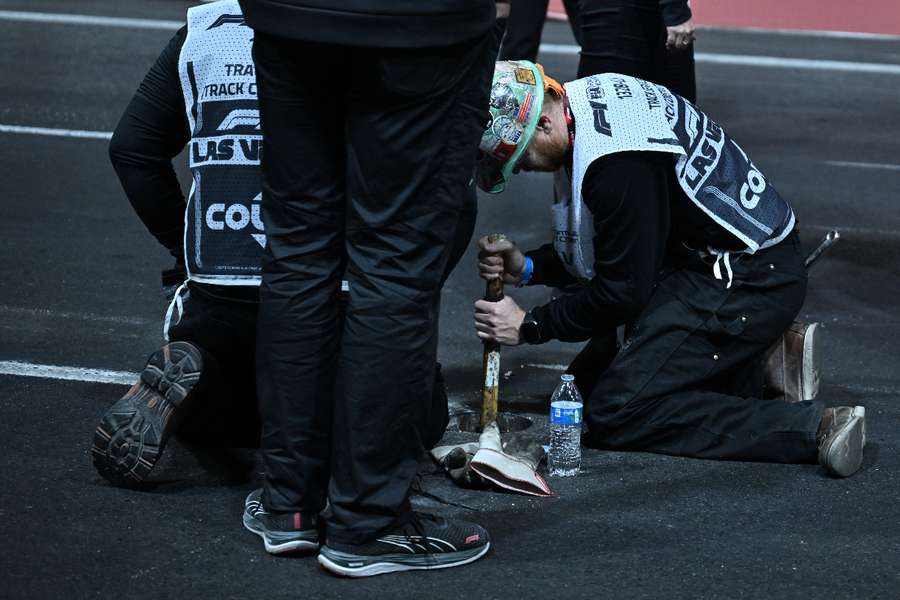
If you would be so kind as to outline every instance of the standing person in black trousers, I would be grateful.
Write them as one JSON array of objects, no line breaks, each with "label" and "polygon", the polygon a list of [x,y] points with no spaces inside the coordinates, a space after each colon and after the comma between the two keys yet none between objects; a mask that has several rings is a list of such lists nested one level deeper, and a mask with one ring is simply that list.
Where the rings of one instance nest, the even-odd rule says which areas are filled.
[{"label": "standing person in black trousers", "polygon": [[[549,0],[512,0],[505,33],[499,55],[499,60],[517,60],[522,59],[536,62],[548,8]],[[581,34],[579,10],[580,0],[564,0],[564,6],[572,31],[577,43],[581,45]]]},{"label": "standing person in black trousers", "polygon": [[[437,295],[485,120],[494,46],[490,33],[495,9],[492,0],[360,0],[337,3],[324,0],[241,0],[244,16],[255,31],[254,56],[264,137],[262,214],[269,240],[264,254],[257,342],[257,374],[265,474],[264,487],[248,496],[243,523],[263,536],[267,550],[274,553],[318,547],[317,519],[328,503],[319,562],[341,575],[364,576],[400,570],[440,568],[465,564],[483,556],[490,546],[487,532],[477,525],[412,512],[407,496],[423,450],[420,432],[427,419],[435,366]],[[342,316],[335,301],[342,276],[349,282],[349,300]]]},{"label": "standing person in black trousers", "polygon": [[696,103],[696,81],[694,51],[695,30],[692,18],[692,12],[688,0],[659,0],[663,21],[666,31],[666,38],[665,85],[672,91],[693,103]]},{"label": "standing person in black trousers", "polygon": [[[167,343],[151,355],[136,385],[106,411],[95,432],[91,457],[99,473],[113,484],[135,487],[152,481],[152,472],[172,435],[193,447],[258,447],[260,431],[255,384],[255,339],[262,251],[266,241],[260,218],[261,173],[256,149],[261,138],[253,68],[236,69],[234,65],[252,65],[252,30],[245,25],[237,0],[227,0],[189,9],[188,24],[175,34],[146,75],[119,121],[109,147],[110,159],[130,203],[148,230],[175,258],[176,266],[163,272],[163,285],[172,289],[183,284],[173,298],[164,331]],[[442,285],[469,245],[478,211],[474,181],[465,192],[450,257],[442,277]],[[430,448],[441,439],[449,419],[446,390],[439,363],[436,367],[431,414],[422,433],[423,446]],[[176,176],[172,161],[186,146],[195,183],[186,200]],[[208,150],[210,140],[216,148],[230,145],[238,154]],[[194,67],[204,60],[203,71]]]},{"label": "standing person in black trousers", "polygon": [[[694,55],[694,26],[688,0],[564,0],[565,9],[577,44],[582,47],[578,73],[579,77],[606,72],[616,72],[658,82],[691,102],[696,102],[696,89]],[[500,53],[499,60],[536,60],[549,0],[515,0],[512,4]]]},{"label": "standing person in black trousers", "polygon": [[578,70],[578,78],[601,73],[621,73],[665,85],[672,91],[692,102],[696,100],[693,53],[693,28],[688,0],[580,0],[581,54]]}]

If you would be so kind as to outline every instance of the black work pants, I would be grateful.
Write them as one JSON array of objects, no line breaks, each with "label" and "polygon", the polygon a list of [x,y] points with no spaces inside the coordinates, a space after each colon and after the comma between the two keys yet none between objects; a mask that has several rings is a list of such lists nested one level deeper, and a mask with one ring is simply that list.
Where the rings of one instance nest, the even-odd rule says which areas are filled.
[{"label": "black work pants", "polygon": [[[262,501],[269,511],[320,512],[330,500],[327,538],[344,544],[363,544],[407,515],[407,494],[423,451],[420,433],[430,412],[436,348],[437,296],[484,124],[493,56],[489,36],[452,47],[409,49],[353,48],[283,39],[256,32],[254,50],[262,127],[264,131],[262,210],[268,241],[264,255],[257,342],[258,393],[263,426],[262,447],[266,474]],[[349,281],[349,299],[343,315],[335,302],[342,276]]]},{"label": "black work pants", "polygon": [[658,0],[580,0],[581,53],[578,70],[578,78],[596,74],[612,72],[640,78],[668,87],[672,91],[694,103],[696,96],[693,49],[667,51],[665,47],[666,33]]},{"label": "black work pants", "polygon": [[[498,60],[527,60],[535,62],[537,58],[548,7],[550,0],[517,0],[510,5],[510,12],[506,26],[506,30],[499,53]],[[578,0],[564,0],[564,4],[570,25],[577,43],[581,44],[580,37],[581,30],[579,20]]]},{"label": "black work pants", "polygon": [[[816,461],[816,433],[823,409],[819,402],[789,402],[762,399],[762,354],[786,330],[801,308],[805,296],[806,275],[796,232],[778,245],[752,255],[732,256],[734,280],[730,288],[713,276],[712,264],[693,253],[680,264],[668,266],[660,277],[649,304],[629,330],[619,354],[610,353],[611,336],[602,336],[590,342],[572,365],[576,380],[587,396],[586,419],[589,430],[584,440],[587,445],[611,449],[647,451],[688,457],[798,463]],[[614,356],[607,369],[604,363]]]},{"label": "black work pants", "polygon": [[209,291],[209,286],[189,284],[182,296],[183,306],[181,313],[176,311],[168,331],[169,342],[181,341],[189,342],[199,349],[203,357],[203,370],[195,392],[198,398],[180,426],[177,435],[180,440],[203,446],[228,447],[258,447],[260,431],[255,384],[255,343],[258,306],[256,302],[225,298]]},{"label": "black work pants", "polygon": [[[226,293],[219,287],[190,283],[182,297],[183,305],[167,332],[170,342],[182,341],[191,343],[202,353],[204,366],[200,381],[195,389],[198,398],[180,426],[177,435],[181,441],[201,446],[255,448],[259,446],[260,426],[256,389],[256,364],[255,357],[258,304]],[[429,450],[441,439],[449,422],[448,400],[439,363],[435,373],[435,382],[429,416],[421,434],[424,447]],[[456,266],[471,240],[477,215],[477,199],[473,184],[464,195],[464,206],[456,230],[449,260],[442,279],[442,284]],[[346,301],[342,294],[341,303]]]}]

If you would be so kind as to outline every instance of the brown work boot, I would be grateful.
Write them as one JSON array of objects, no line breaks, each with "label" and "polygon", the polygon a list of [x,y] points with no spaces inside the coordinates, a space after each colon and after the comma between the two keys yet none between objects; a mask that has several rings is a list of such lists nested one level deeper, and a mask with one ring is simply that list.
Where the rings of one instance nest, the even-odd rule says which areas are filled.
[{"label": "brown work boot", "polygon": [[794,402],[815,399],[819,388],[819,355],[818,342],[820,327],[818,323],[805,324],[796,320],[769,349],[766,354],[765,383],[767,390],[773,395],[783,395],[786,402]]},{"label": "brown work boot", "polygon": [[861,406],[825,408],[817,433],[818,453],[818,461],[829,473],[839,477],[848,477],[859,469],[862,461],[866,438],[865,408]]},{"label": "brown work boot", "polygon": [[167,441],[183,419],[196,394],[192,394],[199,382],[203,369],[203,358],[200,350],[190,342],[177,341],[166,345],[151,355],[138,380],[126,394],[109,408],[96,428],[91,453],[94,465],[100,475],[115,485],[137,487],[143,484],[161,456]]}]

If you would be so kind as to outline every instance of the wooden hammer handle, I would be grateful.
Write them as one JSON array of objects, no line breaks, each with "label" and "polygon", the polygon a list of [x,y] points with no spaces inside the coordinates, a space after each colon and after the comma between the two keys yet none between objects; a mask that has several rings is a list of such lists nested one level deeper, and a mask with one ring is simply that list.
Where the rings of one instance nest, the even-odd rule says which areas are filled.
[{"label": "wooden hammer handle", "polygon": [[[500,345],[492,341],[485,341],[483,351],[483,383],[481,424],[483,428],[489,423],[496,420],[498,410],[500,367]],[[487,282],[484,300],[495,302],[502,300],[504,296],[503,291],[503,281],[501,277]],[[492,234],[488,239],[492,243],[506,239],[502,234]]]}]

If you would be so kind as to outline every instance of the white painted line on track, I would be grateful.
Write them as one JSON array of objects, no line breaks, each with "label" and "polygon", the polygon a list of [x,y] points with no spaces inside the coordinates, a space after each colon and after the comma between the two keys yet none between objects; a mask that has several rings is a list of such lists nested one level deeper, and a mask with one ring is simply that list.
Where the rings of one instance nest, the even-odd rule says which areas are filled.
[{"label": "white painted line on track", "polygon": [[825,231],[836,230],[844,237],[848,234],[858,234],[863,236],[884,237],[890,237],[895,238],[900,237],[900,230],[895,230],[861,227],[837,225],[827,225],[803,223],[801,229],[812,229]]},{"label": "white painted line on track", "polygon": [[892,34],[884,34],[863,32],[816,30],[784,29],[779,29],[744,27],[727,28],[723,27],[697,26],[698,30],[702,31],[756,35],[773,35],[795,37],[820,37],[838,39],[844,39],[878,41],[900,41],[900,36]]},{"label": "white painted line on track", "polygon": [[830,71],[900,75],[900,64],[874,63],[812,59],[804,59],[750,55],[741,55],[702,53],[696,53],[695,58],[696,62],[713,64],[809,70]]},{"label": "white painted line on track", "polygon": [[843,161],[825,161],[826,164],[834,166],[867,169],[900,171],[900,164],[875,163]]},{"label": "white painted line on track", "polygon": [[18,11],[0,10],[0,20],[24,22],[101,26],[112,27],[171,30],[177,29],[184,25],[183,21],[136,18],[111,17],[86,15],[24,11]]},{"label": "white painted line on track", "polygon": [[[841,61],[817,59],[805,59],[756,55],[748,55],[709,53],[695,53],[695,59],[697,63],[791,69],[869,73],[900,75],[900,64],[876,63]],[[576,45],[550,44],[541,44],[540,52],[547,54],[570,55],[579,55],[580,47]]]},{"label": "white painted line on track", "polygon": [[129,372],[66,366],[46,365],[15,361],[0,361],[0,375],[8,375],[98,383],[132,385],[138,378],[140,374]]},{"label": "white painted line on track", "polygon": [[546,370],[561,371],[565,371],[568,367],[567,365],[559,364],[530,363],[526,363],[522,366],[528,367]]},{"label": "white painted line on track", "polygon": [[70,320],[74,319],[85,321],[131,325],[139,326],[148,324],[152,321],[146,318],[112,315],[100,315],[92,313],[57,311],[46,309],[29,308],[4,305],[0,305],[0,314],[5,314],[41,318],[54,318]]},{"label": "white painted line on track", "polygon": [[112,132],[51,128],[0,124],[0,133],[24,134],[57,137],[79,138],[86,139],[97,139],[108,140],[112,138]]},{"label": "white painted line on track", "polygon": [[581,49],[580,46],[564,44],[542,43],[539,47],[539,53],[549,54],[572,55],[578,55]]}]

